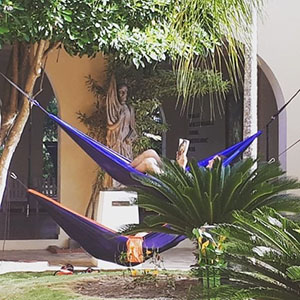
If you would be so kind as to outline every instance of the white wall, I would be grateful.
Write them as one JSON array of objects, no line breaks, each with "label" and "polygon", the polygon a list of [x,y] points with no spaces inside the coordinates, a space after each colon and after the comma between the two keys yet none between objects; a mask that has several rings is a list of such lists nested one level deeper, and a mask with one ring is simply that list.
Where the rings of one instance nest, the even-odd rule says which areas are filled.
[{"label": "white wall", "polygon": [[[261,66],[269,80],[274,91],[277,102],[278,108],[282,107],[300,87],[300,24],[299,12],[300,8],[300,0],[268,0],[266,2],[264,15],[262,19],[259,23],[258,32],[258,54],[261,59]],[[290,145],[300,138],[299,114],[300,110],[300,94],[287,108],[285,112],[281,114],[279,121],[279,154]],[[297,158],[300,151],[300,143],[287,152],[286,159],[286,168],[288,175],[293,176],[300,177],[300,160]],[[285,166],[285,157],[280,158]]]}]

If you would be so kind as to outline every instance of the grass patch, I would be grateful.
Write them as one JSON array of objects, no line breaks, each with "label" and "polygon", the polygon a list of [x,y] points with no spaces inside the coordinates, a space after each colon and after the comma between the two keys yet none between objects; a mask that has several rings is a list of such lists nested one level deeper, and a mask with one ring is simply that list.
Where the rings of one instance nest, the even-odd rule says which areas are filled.
[{"label": "grass patch", "polygon": [[[125,276],[129,276],[129,272],[115,271],[105,271],[100,273],[95,273],[89,274],[85,273],[66,276],[53,276],[53,272],[45,272],[35,273],[31,272],[11,273],[0,275],[0,300],[27,300],[29,299],[42,300],[102,300],[107,299],[102,295],[102,297],[91,295],[90,296],[77,293],[75,287],[83,282],[93,282],[99,281],[100,278],[111,277],[112,278],[118,276],[122,278]],[[175,272],[161,272],[162,275],[167,274],[171,276],[177,273]],[[129,299],[134,300],[133,298],[129,297],[128,298],[124,295],[122,299],[125,300]],[[108,298],[111,300],[122,300],[119,298]],[[188,274],[184,272],[180,272],[180,274]],[[139,298],[138,300],[143,300],[143,298]]]},{"label": "grass patch", "polygon": [[21,273],[9,273],[0,276],[0,299],[21,300],[29,299],[42,300],[57,300],[84,299],[92,299],[75,294],[72,290],[72,286],[78,281],[82,280],[85,278],[91,277],[91,274],[84,274],[68,276],[53,276],[53,273],[44,272],[38,273],[27,273],[23,272]]}]

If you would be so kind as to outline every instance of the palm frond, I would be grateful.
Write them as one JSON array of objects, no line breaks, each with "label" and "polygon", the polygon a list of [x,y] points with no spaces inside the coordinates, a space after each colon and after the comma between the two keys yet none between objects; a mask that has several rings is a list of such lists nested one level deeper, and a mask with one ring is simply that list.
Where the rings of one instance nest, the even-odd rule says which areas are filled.
[{"label": "palm frond", "polygon": [[292,266],[287,269],[287,273],[288,277],[295,281],[300,281],[300,266]]},{"label": "palm frond", "polygon": [[248,1],[240,0],[211,1],[207,0],[201,1],[187,0],[185,1],[176,1],[173,12],[170,18],[170,32],[172,36],[178,36],[177,40],[181,41],[182,49],[182,53],[175,67],[179,75],[177,85],[180,92],[183,97],[182,107],[183,111],[189,103],[189,92],[192,82],[192,71],[198,68],[205,68],[209,65],[216,69],[219,67],[218,63],[222,58],[228,71],[231,82],[233,86],[237,86],[239,78],[241,78],[241,67],[243,55],[241,41],[248,44],[250,40],[250,36],[252,20],[252,14],[254,9],[260,11],[262,7],[263,0],[252,0]]},{"label": "palm frond", "polygon": [[215,231],[216,233],[227,237],[224,247],[226,261],[229,262],[229,266],[222,271],[230,277],[230,278],[239,284],[246,285],[245,291],[251,294],[254,288],[258,294],[251,296],[255,299],[296,299],[300,297],[300,230],[298,224],[282,216],[273,209],[265,207],[256,210],[251,213],[236,211],[233,215],[235,224],[221,224]]}]

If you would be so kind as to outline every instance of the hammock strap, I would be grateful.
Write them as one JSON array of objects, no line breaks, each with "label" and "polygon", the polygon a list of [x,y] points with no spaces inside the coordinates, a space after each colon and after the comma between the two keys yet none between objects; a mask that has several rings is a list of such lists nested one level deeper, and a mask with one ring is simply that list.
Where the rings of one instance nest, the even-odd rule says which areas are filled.
[{"label": "hammock strap", "polygon": [[31,97],[25,92],[16,84],[12,81],[5,75],[1,72],[0,71],[0,75],[1,75],[13,86],[22,94],[34,105],[38,107],[42,110],[47,113],[47,112],[40,104],[36,99],[34,99]]}]

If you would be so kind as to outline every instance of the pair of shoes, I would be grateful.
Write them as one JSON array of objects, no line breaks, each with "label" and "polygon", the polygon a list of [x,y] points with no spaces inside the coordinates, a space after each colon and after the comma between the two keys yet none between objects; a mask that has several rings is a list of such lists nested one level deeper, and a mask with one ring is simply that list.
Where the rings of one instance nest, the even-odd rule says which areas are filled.
[{"label": "pair of shoes", "polygon": [[73,265],[69,264],[65,264],[67,265],[63,265],[60,270],[57,271],[53,274],[56,275],[73,275],[74,273],[74,269]]}]

